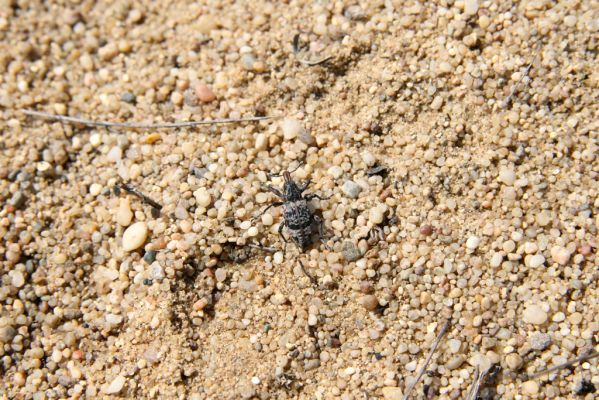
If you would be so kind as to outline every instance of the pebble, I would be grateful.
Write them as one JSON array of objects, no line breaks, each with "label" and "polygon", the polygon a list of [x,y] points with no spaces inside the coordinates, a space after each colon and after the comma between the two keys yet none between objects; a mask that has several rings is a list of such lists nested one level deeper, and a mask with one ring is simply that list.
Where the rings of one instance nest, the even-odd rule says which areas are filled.
[{"label": "pebble", "polygon": [[516,175],[513,169],[506,168],[502,168],[499,173],[499,180],[506,185],[511,186],[513,185],[516,179]]},{"label": "pebble", "polygon": [[165,278],[164,270],[161,264],[157,261],[154,261],[150,266],[150,275],[151,279],[155,280],[160,281]]},{"label": "pebble", "polygon": [[384,399],[387,400],[402,400],[403,398],[403,392],[401,388],[397,387],[393,387],[387,386],[389,387],[383,387],[382,390],[382,394]]},{"label": "pebble", "polygon": [[456,339],[449,339],[447,343],[450,352],[454,353],[454,354],[459,352],[462,344],[460,340]]},{"label": "pebble", "polygon": [[362,159],[366,165],[366,166],[371,167],[375,165],[376,163],[376,159],[374,155],[370,152],[368,151],[366,151],[362,153]]},{"label": "pebble", "polygon": [[376,310],[379,305],[378,299],[373,295],[364,295],[360,300],[361,305],[366,309],[369,311],[373,311]]},{"label": "pebble", "polygon": [[17,209],[20,209],[25,203],[27,198],[26,197],[22,191],[16,191],[12,196],[8,202],[11,205]]},{"label": "pebble", "polygon": [[141,247],[145,242],[147,238],[148,234],[148,228],[145,222],[136,222],[125,230],[122,241],[123,245],[123,250],[128,251],[132,251],[137,249]]},{"label": "pebble", "polygon": [[373,225],[377,225],[382,223],[383,222],[385,217],[385,213],[388,211],[388,207],[384,204],[380,204],[370,209],[369,214],[369,220]]},{"label": "pebble", "polygon": [[93,183],[89,188],[89,192],[92,196],[96,196],[100,194],[102,190],[102,185],[101,185],[97,183]]},{"label": "pebble", "polygon": [[553,218],[551,212],[547,210],[543,210],[536,215],[536,221],[539,226],[543,227],[547,226],[551,222]]},{"label": "pebble", "polygon": [[543,255],[539,254],[535,254],[530,256],[526,258],[527,264],[530,268],[537,268],[541,266],[545,263],[545,258]]},{"label": "pebble", "polygon": [[270,300],[273,305],[281,305],[286,303],[288,301],[287,300],[286,296],[281,293],[276,293],[270,297]]},{"label": "pebble", "polygon": [[530,338],[530,345],[533,350],[536,350],[541,351],[546,349],[551,343],[551,337],[548,333],[538,332],[537,332],[532,334]]},{"label": "pebble", "polygon": [[281,127],[283,134],[284,139],[288,141],[297,138],[300,134],[302,132],[303,128],[301,124],[298,120],[287,118],[281,122]]},{"label": "pebble", "polygon": [[332,176],[335,179],[339,179],[343,174],[343,170],[341,167],[337,166],[333,166],[328,169],[328,174]]},{"label": "pebble", "polygon": [[123,388],[126,382],[126,378],[124,376],[120,375],[119,375],[105,388],[104,393],[107,394],[116,394],[120,392]]},{"label": "pebble", "polygon": [[480,243],[480,241],[479,237],[475,236],[471,236],[467,239],[466,243],[466,247],[471,251],[473,251],[477,249]]},{"label": "pebble", "polygon": [[359,249],[357,247],[352,241],[347,240],[343,242],[342,251],[343,256],[346,261],[350,262],[355,261],[361,258],[361,254]]},{"label": "pebble", "polygon": [[116,214],[116,221],[119,225],[124,226],[129,226],[133,218],[133,213],[130,207],[130,202],[128,198],[121,198],[119,201],[119,207]]},{"label": "pebble", "polygon": [[19,288],[23,287],[25,283],[25,278],[22,272],[18,271],[13,271],[11,282],[12,286]]},{"label": "pebble", "polygon": [[7,344],[7,343],[11,343],[13,339],[17,334],[17,330],[15,329],[11,326],[3,326],[5,327],[0,327],[0,343]]},{"label": "pebble", "polygon": [[541,325],[546,322],[548,317],[546,312],[539,305],[533,304],[525,308],[523,312],[523,318],[524,322],[536,325]]},{"label": "pebble", "polygon": [[129,92],[125,92],[121,94],[121,99],[123,102],[131,104],[136,102],[136,97],[133,93]]},{"label": "pebble", "polygon": [[464,13],[467,15],[475,15],[478,11],[479,6],[478,1],[479,0],[465,0],[464,5]]},{"label": "pebble", "polygon": [[265,134],[261,133],[256,135],[255,144],[255,148],[258,150],[262,151],[267,149],[268,147],[268,138]]},{"label": "pebble", "polygon": [[527,395],[530,396],[538,394],[539,390],[539,386],[537,382],[530,380],[532,381],[527,381],[523,383],[522,382],[521,390],[523,395]]},{"label": "pebble", "polygon": [[194,192],[194,196],[199,206],[206,208],[212,203],[212,197],[210,193],[203,187],[200,188]]},{"label": "pebble", "polygon": [[461,354],[457,354],[448,359],[450,360],[448,360],[445,364],[445,366],[448,370],[452,370],[460,367],[463,363],[465,359],[463,355]]},{"label": "pebble", "polygon": [[555,246],[551,248],[551,256],[554,262],[555,262],[561,265],[565,265],[569,262],[571,254],[566,248],[559,246]]},{"label": "pebble", "polygon": [[519,370],[522,366],[523,364],[523,360],[521,356],[519,354],[515,353],[509,353],[505,358],[506,365],[507,365],[510,370],[515,371]]},{"label": "pebble", "polygon": [[157,253],[155,250],[147,250],[144,255],[143,258],[143,259],[147,264],[151,264],[155,261]]},{"label": "pebble", "polygon": [[209,103],[215,100],[216,96],[210,88],[205,84],[201,83],[196,86],[195,91],[197,97],[200,102],[205,103]]},{"label": "pebble", "polygon": [[352,199],[354,199],[358,198],[361,191],[362,191],[362,187],[358,184],[350,180],[348,180],[343,184],[342,189],[343,191],[346,196]]}]

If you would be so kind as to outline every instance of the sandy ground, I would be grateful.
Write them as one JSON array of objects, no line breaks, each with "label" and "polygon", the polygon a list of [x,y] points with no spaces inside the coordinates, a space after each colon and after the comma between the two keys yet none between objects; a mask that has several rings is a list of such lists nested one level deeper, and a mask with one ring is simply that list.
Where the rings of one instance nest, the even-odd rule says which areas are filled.
[{"label": "sandy ground", "polygon": [[[433,342],[447,321],[448,327],[410,399],[467,399],[479,372],[486,372],[478,390],[479,399],[593,399],[599,384],[597,358],[537,377],[532,374],[598,350],[599,312],[597,233],[599,204],[597,175],[599,2],[593,1],[353,1],[207,1],[1,1],[0,7],[0,396],[5,399],[109,398],[202,399],[401,399],[424,364]],[[253,220],[275,197],[264,186],[282,187],[283,179],[267,175],[298,167],[292,176],[298,182],[313,181],[307,192],[323,196],[310,202],[311,212],[323,218],[326,234],[302,254],[291,244],[285,253],[277,231],[283,217],[280,206]],[[278,117],[265,121],[164,130],[89,127],[25,116],[23,108],[96,120],[148,123],[261,116]],[[127,183],[159,204],[161,211],[120,184]]]}]

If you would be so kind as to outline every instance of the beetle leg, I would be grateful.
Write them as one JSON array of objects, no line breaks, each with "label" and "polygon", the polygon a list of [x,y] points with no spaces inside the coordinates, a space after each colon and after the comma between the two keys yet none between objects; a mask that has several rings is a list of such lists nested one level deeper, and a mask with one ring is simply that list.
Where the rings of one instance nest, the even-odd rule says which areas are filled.
[{"label": "beetle leg", "polygon": [[324,227],[324,222],[319,216],[315,215],[313,216],[314,220],[318,225],[318,229],[319,239],[326,249],[330,251],[331,249],[327,244],[325,240]]},{"label": "beetle leg", "polygon": [[265,189],[273,193],[277,196],[283,200],[285,199],[284,195],[281,192],[281,191],[271,185],[267,185],[263,187],[265,188]]},{"label": "beetle leg", "polygon": [[300,191],[300,192],[304,192],[308,187],[311,183],[311,182],[312,181],[308,180],[306,181],[299,187]]},{"label": "beetle leg", "polygon": [[331,198],[333,196],[323,197],[319,196],[321,195],[315,194],[309,194],[304,197],[304,199],[307,201],[309,201],[315,198],[319,199],[320,200],[327,200]]},{"label": "beetle leg", "polygon": [[284,236],[283,231],[285,224],[284,220],[283,222],[280,223],[278,230],[278,232],[280,236],[283,240],[284,241],[283,256],[284,257],[286,253],[286,249],[288,241],[288,239]]},{"label": "beetle leg", "polygon": [[252,223],[259,218],[264,214],[271,208],[280,206],[284,204],[284,202],[274,202],[266,207],[265,209],[256,216],[251,219],[251,221]]}]

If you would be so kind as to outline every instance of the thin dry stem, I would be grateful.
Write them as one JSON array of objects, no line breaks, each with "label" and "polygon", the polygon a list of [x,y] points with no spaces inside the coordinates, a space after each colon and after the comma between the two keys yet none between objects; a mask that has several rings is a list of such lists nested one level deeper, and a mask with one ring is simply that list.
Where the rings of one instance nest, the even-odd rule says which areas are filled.
[{"label": "thin dry stem", "polygon": [[475,379],[466,399],[469,400],[475,400],[477,397],[482,382],[486,376],[487,372],[488,374],[488,369],[484,371],[481,372],[479,367],[477,364],[475,375]]},{"label": "thin dry stem", "polygon": [[21,109],[20,111],[29,116],[72,124],[79,124],[91,127],[105,127],[114,128],[137,129],[164,129],[190,127],[206,125],[224,124],[246,122],[254,122],[266,120],[274,118],[269,116],[244,118],[234,119],[235,118],[225,119],[190,121],[154,124],[148,123],[123,122],[95,121],[77,117],[58,115],[27,109]]},{"label": "thin dry stem", "polygon": [[433,343],[429,355],[428,355],[424,364],[418,374],[415,381],[407,388],[406,392],[403,397],[403,400],[408,400],[410,394],[416,385],[421,379],[425,372],[427,367],[431,360],[433,355],[441,340],[445,334],[450,324],[450,320],[447,320],[443,326],[442,330],[440,332]]},{"label": "thin dry stem", "polygon": [[539,54],[540,50],[540,40],[538,43],[539,47],[536,51],[531,61],[527,66],[523,74],[518,81],[512,88],[510,93],[508,97],[502,102],[501,106],[502,108],[506,108],[512,100],[513,97],[522,81],[527,77],[534,62]]},{"label": "thin dry stem", "polygon": [[527,375],[527,379],[529,380],[537,378],[543,375],[551,373],[568,367],[580,362],[588,360],[595,358],[599,356],[599,352],[594,352],[568,361],[564,363],[538,372],[531,375]]}]

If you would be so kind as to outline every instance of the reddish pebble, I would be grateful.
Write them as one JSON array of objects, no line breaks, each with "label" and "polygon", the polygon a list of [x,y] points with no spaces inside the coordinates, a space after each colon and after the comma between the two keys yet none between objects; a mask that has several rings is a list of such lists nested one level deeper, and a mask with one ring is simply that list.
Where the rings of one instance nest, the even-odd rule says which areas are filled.
[{"label": "reddish pebble", "polygon": [[198,84],[196,88],[196,94],[199,100],[203,103],[208,103],[213,101],[217,98],[213,92],[207,85],[203,84]]},{"label": "reddish pebble", "polygon": [[583,244],[585,245],[581,245],[578,249],[578,252],[582,255],[586,257],[591,255],[592,253],[592,249],[591,245],[587,244]]},{"label": "reddish pebble", "polygon": [[432,235],[433,231],[433,227],[431,225],[425,224],[427,225],[422,225],[420,228],[420,233],[423,235],[428,236]]},{"label": "reddish pebble", "polygon": [[77,360],[79,360],[83,358],[83,352],[80,350],[74,350],[72,354],[72,359]]}]

